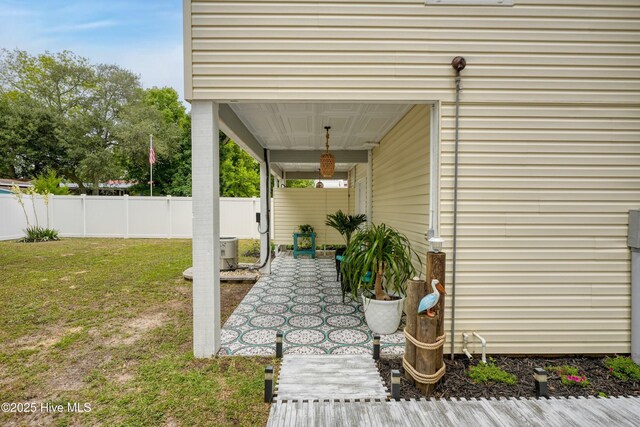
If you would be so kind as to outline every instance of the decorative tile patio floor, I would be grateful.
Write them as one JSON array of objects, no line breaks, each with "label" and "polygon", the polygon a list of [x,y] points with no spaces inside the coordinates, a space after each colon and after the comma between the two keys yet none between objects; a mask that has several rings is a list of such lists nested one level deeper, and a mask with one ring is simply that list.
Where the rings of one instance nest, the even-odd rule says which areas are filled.
[{"label": "decorative tile patio floor", "polygon": [[[347,296],[343,304],[340,283],[336,281],[335,263],[333,259],[296,259],[278,256],[272,263],[272,274],[260,278],[229,318],[222,329],[222,344],[219,355],[275,355],[275,338],[277,331],[282,331],[284,336],[283,349],[285,354],[372,354],[372,334],[365,322],[362,306]],[[404,351],[404,337],[401,328],[392,335],[381,335],[381,355],[401,355]]]}]

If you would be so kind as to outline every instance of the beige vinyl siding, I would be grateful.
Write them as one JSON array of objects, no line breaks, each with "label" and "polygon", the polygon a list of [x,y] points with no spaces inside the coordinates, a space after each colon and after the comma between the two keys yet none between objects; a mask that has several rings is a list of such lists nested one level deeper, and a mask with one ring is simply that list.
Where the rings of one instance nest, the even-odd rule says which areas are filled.
[{"label": "beige vinyl siding", "polygon": [[[640,206],[639,106],[555,104],[540,105],[505,103],[467,104],[464,95],[461,111],[457,283],[457,331],[480,331],[488,338],[492,352],[511,353],[597,353],[628,352],[630,336],[630,294],[629,253],[626,246],[627,210]],[[454,129],[454,105],[444,104],[442,114],[442,233],[446,238],[452,234]],[[450,254],[452,241],[448,238],[444,249]]]},{"label": "beige vinyl siding", "polygon": [[[257,0],[250,2],[192,2],[192,76],[187,76],[193,99],[372,102],[441,100],[441,222],[450,275],[453,203],[454,83],[450,62],[456,54],[468,59],[462,82],[460,133],[459,242],[456,299],[456,350],[460,351],[461,331],[477,331],[487,338],[491,353],[622,353],[630,351],[630,291],[629,254],[625,241],[627,209],[640,208],[640,3],[636,0],[516,0],[515,7],[425,6],[423,0],[342,1],[326,4],[308,0],[286,1]],[[390,217],[374,199],[374,219]],[[423,223],[415,233],[426,231]],[[406,158],[393,160],[401,165]]]},{"label": "beige vinyl siding", "polygon": [[193,85],[193,93],[185,95],[194,99],[243,100],[409,100],[453,100],[450,60],[454,55],[465,55],[469,64],[465,81],[466,102],[500,101],[531,102],[618,102],[636,103],[640,96],[638,31],[640,27],[640,6],[637,1],[582,0],[578,1],[518,0],[514,7],[425,5],[423,0],[317,2],[309,0],[283,1],[260,0],[256,1],[192,1],[192,39],[190,47],[193,73],[186,86]]},{"label": "beige vinyl siding", "polygon": [[332,244],[344,244],[344,240],[340,234],[332,228],[325,225],[326,215],[335,212],[340,209],[344,211],[348,210],[348,189],[344,188],[333,189],[299,188],[282,188],[274,190],[273,198],[274,208],[274,242],[279,245],[293,245],[292,233],[298,230],[298,225],[309,224],[313,226],[317,234],[316,245]]},{"label": "beige vinyl siding", "polygon": [[424,104],[412,108],[382,140],[379,147],[373,149],[372,201],[373,223],[378,225],[384,223],[395,228],[407,236],[418,255],[414,261],[414,265],[418,271],[422,270],[421,277],[425,276],[425,258],[428,248],[425,236],[429,226],[429,192],[430,108]]}]

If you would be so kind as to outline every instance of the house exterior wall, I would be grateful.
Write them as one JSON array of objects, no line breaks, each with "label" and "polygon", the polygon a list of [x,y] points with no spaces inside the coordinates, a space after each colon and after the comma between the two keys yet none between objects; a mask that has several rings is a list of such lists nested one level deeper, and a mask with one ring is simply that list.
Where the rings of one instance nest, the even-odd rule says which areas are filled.
[{"label": "house exterior wall", "polygon": [[356,204],[357,200],[357,189],[356,184],[362,180],[366,184],[367,172],[367,164],[358,164],[350,170],[348,175],[349,195],[349,214],[355,215],[357,210]]},{"label": "house exterior wall", "polygon": [[414,265],[420,272],[420,260],[422,264],[422,278],[425,278],[425,259],[428,247],[425,235],[429,227],[429,134],[430,106],[419,105],[412,108],[382,140],[379,147],[373,149],[372,200],[373,224],[386,223],[407,236],[413,249],[417,252],[419,260],[415,256]]},{"label": "house exterior wall", "polygon": [[293,245],[292,234],[297,231],[299,225],[308,224],[312,225],[317,233],[316,240],[316,245],[332,244],[344,244],[344,238],[334,229],[325,225],[326,215],[341,210],[346,211],[348,207],[348,188],[329,188],[325,189],[307,188],[276,188],[273,195],[274,211],[274,242],[279,245]]},{"label": "house exterior wall", "polygon": [[630,351],[630,290],[629,253],[625,243],[627,209],[640,207],[640,4],[635,0],[516,0],[513,7],[425,6],[423,0],[348,1],[326,4],[308,0],[289,2],[265,0],[248,3],[207,1],[186,4],[191,35],[187,48],[187,98],[224,100],[341,101],[360,102],[441,100],[441,232],[451,261],[455,92],[451,59],[459,54],[466,58],[461,97],[458,266],[457,270],[456,343],[461,331],[477,331],[487,338],[491,353],[605,353]]}]

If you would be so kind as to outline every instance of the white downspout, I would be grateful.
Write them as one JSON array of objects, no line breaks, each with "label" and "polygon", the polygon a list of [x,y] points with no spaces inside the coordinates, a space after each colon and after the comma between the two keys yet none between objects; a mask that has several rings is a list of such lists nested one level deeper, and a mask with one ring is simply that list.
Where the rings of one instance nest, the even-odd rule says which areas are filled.
[{"label": "white downspout", "polygon": [[444,240],[440,238],[439,222],[440,206],[440,110],[440,100],[431,105],[430,128],[430,157],[429,161],[430,171],[430,185],[429,204],[430,210],[429,229],[425,236],[430,244],[430,249],[440,251]]},{"label": "white downspout", "polygon": [[372,187],[373,169],[373,150],[369,148],[368,152],[367,175],[367,194],[366,207],[367,223],[368,225],[372,224],[372,197],[373,191]]},{"label": "white downspout", "polygon": [[628,221],[628,243],[631,253],[631,333],[631,358],[636,364],[640,365],[640,210],[630,210]]}]

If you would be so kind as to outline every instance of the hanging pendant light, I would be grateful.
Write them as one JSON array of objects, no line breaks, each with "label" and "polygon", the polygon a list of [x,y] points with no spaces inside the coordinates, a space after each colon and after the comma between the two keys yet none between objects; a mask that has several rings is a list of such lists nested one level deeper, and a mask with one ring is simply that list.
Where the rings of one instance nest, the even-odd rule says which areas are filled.
[{"label": "hanging pendant light", "polygon": [[334,175],[335,167],[335,156],[329,152],[329,140],[330,136],[329,134],[330,126],[325,126],[326,134],[326,150],[320,157],[320,175],[325,178],[330,178]]},{"label": "hanging pendant light", "polygon": [[319,174],[318,182],[316,183],[315,188],[324,188],[324,185],[322,181],[321,182],[322,176],[320,174],[320,170],[318,170]]}]

